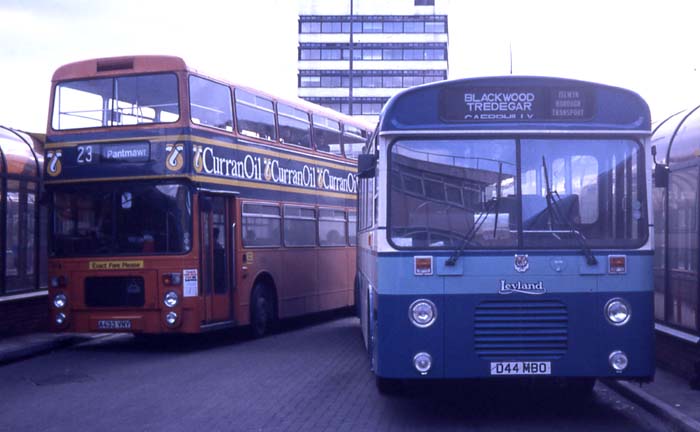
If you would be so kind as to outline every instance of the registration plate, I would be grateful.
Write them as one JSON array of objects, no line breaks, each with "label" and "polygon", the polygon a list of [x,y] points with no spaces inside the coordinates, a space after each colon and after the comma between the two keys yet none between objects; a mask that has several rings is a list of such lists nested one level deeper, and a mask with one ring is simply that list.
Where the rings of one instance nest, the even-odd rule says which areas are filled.
[{"label": "registration plate", "polygon": [[97,325],[98,329],[132,329],[131,320],[98,320]]},{"label": "registration plate", "polygon": [[519,361],[515,362],[491,362],[490,367],[490,375],[551,375],[551,362],[547,361],[528,361],[526,362]]}]

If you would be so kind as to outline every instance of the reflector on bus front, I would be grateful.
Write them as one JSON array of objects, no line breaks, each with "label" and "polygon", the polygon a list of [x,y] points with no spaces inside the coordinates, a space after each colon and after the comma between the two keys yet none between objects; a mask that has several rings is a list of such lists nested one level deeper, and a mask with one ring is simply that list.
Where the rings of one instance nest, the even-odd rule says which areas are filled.
[{"label": "reflector on bus front", "polygon": [[433,256],[414,256],[414,275],[421,276],[432,275],[433,271]]},{"label": "reflector on bus front", "polygon": [[609,255],[609,273],[614,274],[621,274],[626,273],[626,255]]}]

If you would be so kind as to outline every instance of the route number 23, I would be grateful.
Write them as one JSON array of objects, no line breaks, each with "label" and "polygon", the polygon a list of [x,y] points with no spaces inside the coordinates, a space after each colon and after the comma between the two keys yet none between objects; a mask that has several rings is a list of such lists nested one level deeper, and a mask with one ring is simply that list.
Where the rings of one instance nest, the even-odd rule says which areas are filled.
[{"label": "route number 23", "polygon": [[77,158],[77,163],[81,164],[84,163],[91,163],[93,160],[93,146],[90,145],[86,146],[77,146],[78,153]]}]

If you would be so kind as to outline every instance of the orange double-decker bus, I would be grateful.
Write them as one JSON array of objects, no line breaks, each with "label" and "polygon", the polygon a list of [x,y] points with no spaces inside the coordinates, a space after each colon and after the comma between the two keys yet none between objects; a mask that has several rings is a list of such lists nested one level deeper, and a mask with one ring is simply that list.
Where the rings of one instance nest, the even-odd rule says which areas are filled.
[{"label": "orange double-decker bus", "polygon": [[289,100],[209,77],[189,68],[181,58],[164,56],[136,56],[87,60],[62,66],[54,73],[46,141],[45,183],[50,203],[49,273],[51,322],[55,331],[161,333],[194,333],[249,323],[254,334],[261,337],[277,319],[352,306],[356,229],[356,158],[364,145],[370,125],[328,109],[298,100]]}]

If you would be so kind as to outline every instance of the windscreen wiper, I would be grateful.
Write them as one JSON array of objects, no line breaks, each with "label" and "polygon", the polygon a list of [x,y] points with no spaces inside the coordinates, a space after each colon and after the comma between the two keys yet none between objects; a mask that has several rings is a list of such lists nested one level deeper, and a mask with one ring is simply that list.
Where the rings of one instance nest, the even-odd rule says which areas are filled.
[{"label": "windscreen wiper", "polygon": [[457,260],[465,248],[472,240],[483,224],[486,220],[491,211],[495,209],[493,237],[496,238],[496,233],[498,221],[498,212],[501,196],[502,165],[502,161],[499,165],[499,170],[496,188],[496,197],[486,202],[483,210],[479,215],[469,231],[465,235],[459,248],[457,248],[446,262],[446,266],[454,266]]},{"label": "windscreen wiper", "polygon": [[550,218],[553,217],[568,227],[570,233],[574,234],[579,243],[588,265],[593,266],[597,264],[598,262],[587,243],[584,235],[574,227],[573,223],[561,210],[558,203],[562,200],[557,192],[552,190],[550,186],[545,156],[542,156],[542,164],[545,180],[547,209],[550,215]]},{"label": "windscreen wiper", "polygon": [[454,266],[457,260],[467,245],[472,241],[474,237],[488,217],[488,215],[497,205],[498,198],[493,198],[485,203],[483,211],[480,212],[476,220],[469,230],[464,236],[461,244],[459,248],[455,250],[445,263],[448,266]]}]

